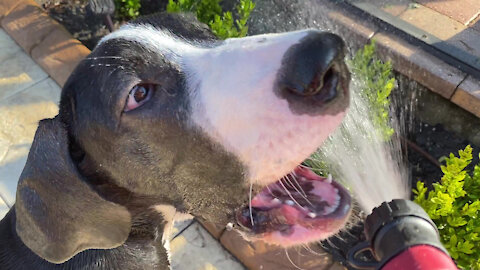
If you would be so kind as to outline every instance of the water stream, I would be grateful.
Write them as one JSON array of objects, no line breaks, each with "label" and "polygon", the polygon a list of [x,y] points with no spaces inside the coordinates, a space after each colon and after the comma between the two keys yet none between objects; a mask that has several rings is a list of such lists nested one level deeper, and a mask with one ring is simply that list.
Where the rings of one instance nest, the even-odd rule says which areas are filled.
[{"label": "water stream", "polygon": [[[410,195],[409,179],[401,148],[401,137],[397,134],[401,134],[405,127],[398,124],[404,121],[397,121],[395,117],[392,118],[391,125],[396,132],[389,141],[385,140],[372,119],[368,102],[363,98],[360,92],[364,89],[360,80],[354,76],[351,86],[351,103],[347,114],[341,126],[329,139],[312,157],[312,161],[326,164],[329,172],[333,174],[334,178],[346,186],[353,193],[355,198],[366,214],[370,213],[372,209],[383,202],[398,198],[408,199]],[[395,115],[395,111],[390,114]]]},{"label": "water stream", "polygon": [[[401,104],[405,106],[390,106],[404,109],[400,112],[392,112],[392,115],[401,115],[392,121],[391,125],[397,133],[388,142],[384,141],[382,136],[376,132],[376,127],[370,116],[371,109],[366,101],[362,99],[360,92],[363,88],[361,80],[354,77],[351,87],[351,105],[343,124],[337,131],[313,157],[320,164],[327,163],[329,172],[333,174],[334,178],[349,188],[362,208],[367,213],[384,201],[388,201],[397,198],[409,198],[410,192],[408,174],[402,153],[399,134],[405,134],[405,125],[408,125],[408,118],[403,110],[411,112],[409,108],[413,104]],[[258,34],[270,32],[282,32],[308,28],[314,28],[333,32],[338,34],[346,39],[350,53],[354,53],[361,46],[355,45],[358,41],[349,44],[348,40],[353,41],[352,32],[344,27],[338,27],[338,20],[346,24],[353,23],[351,18],[345,16],[338,10],[338,6],[327,0],[266,0],[256,2],[256,7],[253,12],[249,27],[249,34]],[[391,102],[401,102],[399,99]]]}]

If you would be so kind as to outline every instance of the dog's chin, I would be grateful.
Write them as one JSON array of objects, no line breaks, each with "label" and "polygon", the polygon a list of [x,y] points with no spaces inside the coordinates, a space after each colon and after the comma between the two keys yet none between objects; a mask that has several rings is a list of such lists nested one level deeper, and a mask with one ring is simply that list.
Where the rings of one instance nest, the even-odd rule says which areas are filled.
[{"label": "dog's chin", "polygon": [[322,240],[338,232],[346,223],[351,212],[351,197],[346,189],[331,179],[318,176],[308,168],[298,166],[292,173],[278,181],[265,187],[251,199],[251,204],[243,207],[236,212],[236,218],[244,237],[251,240],[258,240],[286,247]]}]

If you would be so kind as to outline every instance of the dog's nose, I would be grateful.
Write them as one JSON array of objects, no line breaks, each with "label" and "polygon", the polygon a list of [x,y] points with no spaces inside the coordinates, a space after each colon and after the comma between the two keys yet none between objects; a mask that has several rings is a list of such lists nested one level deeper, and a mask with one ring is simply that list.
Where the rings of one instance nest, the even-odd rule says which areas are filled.
[{"label": "dog's nose", "polygon": [[313,97],[316,101],[327,102],[335,98],[338,94],[339,89],[337,88],[342,78],[342,72],[347,72],[343,62],[345,48],[345,44],[341,38],[335,34],[316,31],[310,31],[301,41],[287,50],[282,60],[282,67],[280,71],[278,85],[280,91],[286,91],[300,97]]}]

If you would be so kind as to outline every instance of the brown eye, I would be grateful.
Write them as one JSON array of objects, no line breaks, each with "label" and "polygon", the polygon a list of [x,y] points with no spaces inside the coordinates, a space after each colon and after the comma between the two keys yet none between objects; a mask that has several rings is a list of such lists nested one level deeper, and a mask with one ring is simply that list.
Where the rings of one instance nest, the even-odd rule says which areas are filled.
[{"label": "brown eye", "polygon": [[136,88],[132,90],[133,97],[136,102],[138,103],[142,101],[147,98],[148,92],[148,90],[144,87],[146,86],[136,86]]},{"label": "brown eye", "polygon": [[124,110],[125,112],[130,111],[138,107],[139,107],[145,103],[149,100],[152,94],[155,85],[151,84],[140,84],[135,86],[131,89],[129,94],[127,98],[126,104]]}]

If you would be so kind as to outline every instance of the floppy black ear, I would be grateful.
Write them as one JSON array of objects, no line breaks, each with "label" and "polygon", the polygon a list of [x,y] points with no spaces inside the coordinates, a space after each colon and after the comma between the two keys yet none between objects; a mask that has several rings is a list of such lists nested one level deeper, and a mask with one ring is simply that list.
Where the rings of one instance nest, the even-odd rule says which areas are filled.
[{"label": "floppy black ear", "polygon": [[122,206],[105,200],[90,188],[79,173],[70,156],[68,144],[67,133],[58,117],[52,119],[42,120],[38,128],[17,188],[15,209],[16,213],[16,231],[24,243],[28,247],[39,256],[53,263],[63,263],[81,251],[88,249],[106,249],[118,247],[125,242],[129,234],[131,225],[131,216],[127,209]]}]

